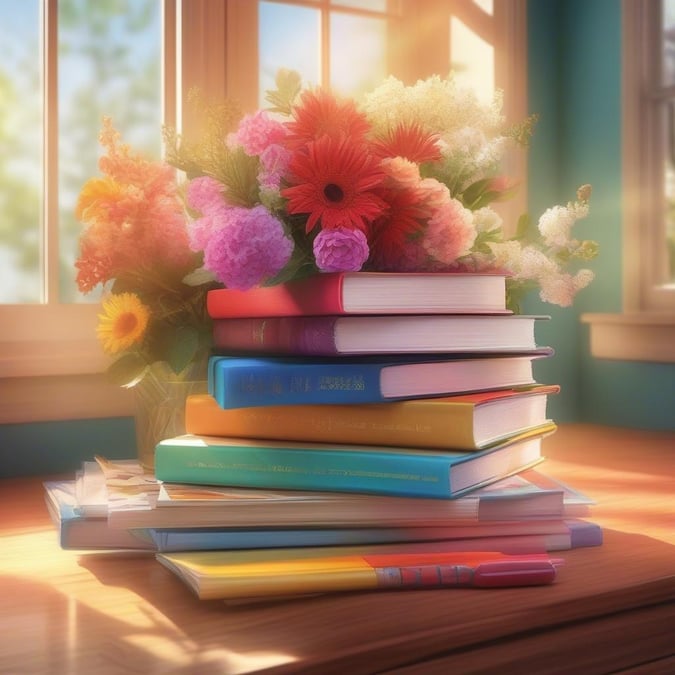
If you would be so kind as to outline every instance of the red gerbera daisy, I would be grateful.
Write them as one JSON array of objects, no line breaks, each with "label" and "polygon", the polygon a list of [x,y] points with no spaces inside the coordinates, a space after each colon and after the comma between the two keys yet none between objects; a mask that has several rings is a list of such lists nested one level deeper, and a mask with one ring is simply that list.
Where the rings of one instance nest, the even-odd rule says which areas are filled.
[{"label": "red gerbera daisy", "polygon": [[284,144],[291,149],[297,148],[308,142],[319,138],[325,135],[338,136],[343,135],[352,138],[363,138],[370,129],[370,125],[365,115],[357,110],[355,102],[351,99],[345,100],[339,100],[331,93],[322,89],[306,90],[301,96],[300,104],[293,109],[292,113],[294,120],[286,123],[289,134],[284,140]]},{"label": "red gerbera daisy", "polygon": [[430,214],[417,190],[408,188],[397,188],[379,191],[383,198],[389,205],[387,213],[375,221],[372,228],[371,259],[377,269],[389,271],[405,271],[409,268],[405,261],[416,257],[427,220]]},{"label": "red gerbera daisy", "polygon": [[344,136],[338,138],[324,136],[295,152],[289,162],[290,182],[291,186],[281,191],[282,196],[288,199],[287,209],[290,214],[309,214],[305,231],[310,232],[320,219],[322,228],[348,227],[357,228],[365,231],[370,223],[384,212],[388,205],[374,192],[385,176],[378,166],[378,160],[364,149],[364,145]]},{"label": "red gerbera daisy", "polygon": [[401,123],[394,128],[389,130],[388,134],[374,143],[375,151],[380,157],[395,157],[399,156],[418,164],[431,161],[438,161],[441,157],[441,153],[437,143],[439,135],[427,133],[418,123],[407,124]]}]

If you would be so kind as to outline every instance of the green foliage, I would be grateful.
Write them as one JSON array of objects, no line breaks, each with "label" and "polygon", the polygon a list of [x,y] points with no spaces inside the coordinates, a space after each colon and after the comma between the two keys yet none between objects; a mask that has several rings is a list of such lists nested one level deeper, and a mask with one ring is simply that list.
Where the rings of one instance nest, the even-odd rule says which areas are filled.
[{"label": "green foliage", "polygon": [[292,106],[294,102],[301,90],[302,86],[301,76],[298,72],[286,69],[280,69],[277,73],[275,80],[277,90],[267,90],[265,98],[272,106],[269,110],[287,115],[291,115]]},{"label": "green foliage", "polygon": [[148,362],[138,353],[134,352],[128,352],[116,360],[107,368],[107,378],[114,384],[125,387],[131,387],[138,383],[143,377],[149,366]]}]

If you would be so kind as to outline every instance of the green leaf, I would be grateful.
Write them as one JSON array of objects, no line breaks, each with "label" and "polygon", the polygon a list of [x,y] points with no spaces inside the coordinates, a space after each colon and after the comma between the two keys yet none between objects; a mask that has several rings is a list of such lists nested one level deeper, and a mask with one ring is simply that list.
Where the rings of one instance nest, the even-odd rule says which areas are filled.
[{"label": "green leaf", "polygon": [[212,272],[203,267],[199,267],[188,274],[181,280],[185,285],[193,287],[201,286],[207,284],[214,283],[215,278]]},{"label": "green leaf", "polygon": [[515,239],[520,240],[524,239],[528,236],[531,225],[531,221],[528,214],[522,214],[518,220],[516,230]]},{"label": "green leaf", "polygon": [[106,373],[111,382],[119,386],[126,387],[131,387],[138,383],[143,377],[150,366],[145,359],[137,353],[133,352],[124,355],[112,363],[108,368]]},{"label": "green leaf", "polygon": [[296,71],[281,68],[277,73],[275,81],[277,87],[276,90],[267,90],[265,93],[265,99],[273,106],[269,109],[274,112],[278,112],[286,115],[290,115],[293,103],[300,91],[302,86],[302,82],[301,75]]},{"label": "green leaf", "polygon": [[181,326],[174,331],[167,341],[165,359],[173,371],[177,374],[183,371],[193,359],[199,348],[199,332],[195,327],[189,326]]}]

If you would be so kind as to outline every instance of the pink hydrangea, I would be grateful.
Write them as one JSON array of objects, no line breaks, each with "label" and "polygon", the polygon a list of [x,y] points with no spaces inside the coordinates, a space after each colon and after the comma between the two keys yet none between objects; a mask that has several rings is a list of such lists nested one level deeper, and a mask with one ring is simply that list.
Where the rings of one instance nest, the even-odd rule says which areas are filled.
[{"label": "pink hydrangea", "polygon": [[225,203],[222,184],[213,178],[206,176],[201,176],[191,180],[188,185],[186,197],[187,201],[189,207],[199,211],[203,214],[207,214],[212,213],[221,208]]},{"label": "pink hydrangea", "polygon": [[260,284],[277,274],[289,261],[293,248],[293,241],[285,235],[283,224],[261,205],[250,209],[231,209],[231,216],[225,225],[212,232],[204,250],[204,266],[213,273],[217,279],[228,287],[244,290]]},{"label": "pink hydrangea", "polygon": [[237,130],[232,135],[231,141],[242,146],[247,155],[260,155],[270,144],[278,144],[283,140],[287,133],[286,127],[280,122],[272,118],[267,112],[259,110],[253,114],[246,115],[241,121]]},{"label": "pink hydrangea", "polygon": [[317,267],[324,272],[359,271],[368,258],[369,254],[368,242],[364,233],[360,229],[340,228],[333,228],[320,231],[313,242],[313,249]]},{"label": "pink hydrangea", "polygon": [[276,190],[280,189],[282,177],[286,173],[291,154],[289,150],[282,146],[277,144],[271,144],[260,153],[261,169],[258,175],[258,181],[261,189]]},{"label": "pink hydrangea", "polygon": [[242,218],[246,210],[241,207],[231,207],[227,206],[223,203],[219,207],[208,210],[206,215],[192,221],[188,226],[189,241],[192,251],[201,251],[205,250],[209,242],[216,232],[228,227],[232,223],[237,221]]}]

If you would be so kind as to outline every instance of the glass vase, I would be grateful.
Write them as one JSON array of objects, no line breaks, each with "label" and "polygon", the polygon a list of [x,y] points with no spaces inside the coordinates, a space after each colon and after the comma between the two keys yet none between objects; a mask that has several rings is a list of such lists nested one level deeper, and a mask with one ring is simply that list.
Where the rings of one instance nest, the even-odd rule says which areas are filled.
[{"label": "glass vase", "polygon": [[187,396],[194,394],[207,393],[206,366],[203,362],[192,364],[178,375],[164,362],[155,362],[150,368],[141,381],[133,387],[135,396],[135,426],[137,453],[138,458],[145,471],[154,471],[155,446],[162,440],[185,433],[185,407]]}]

